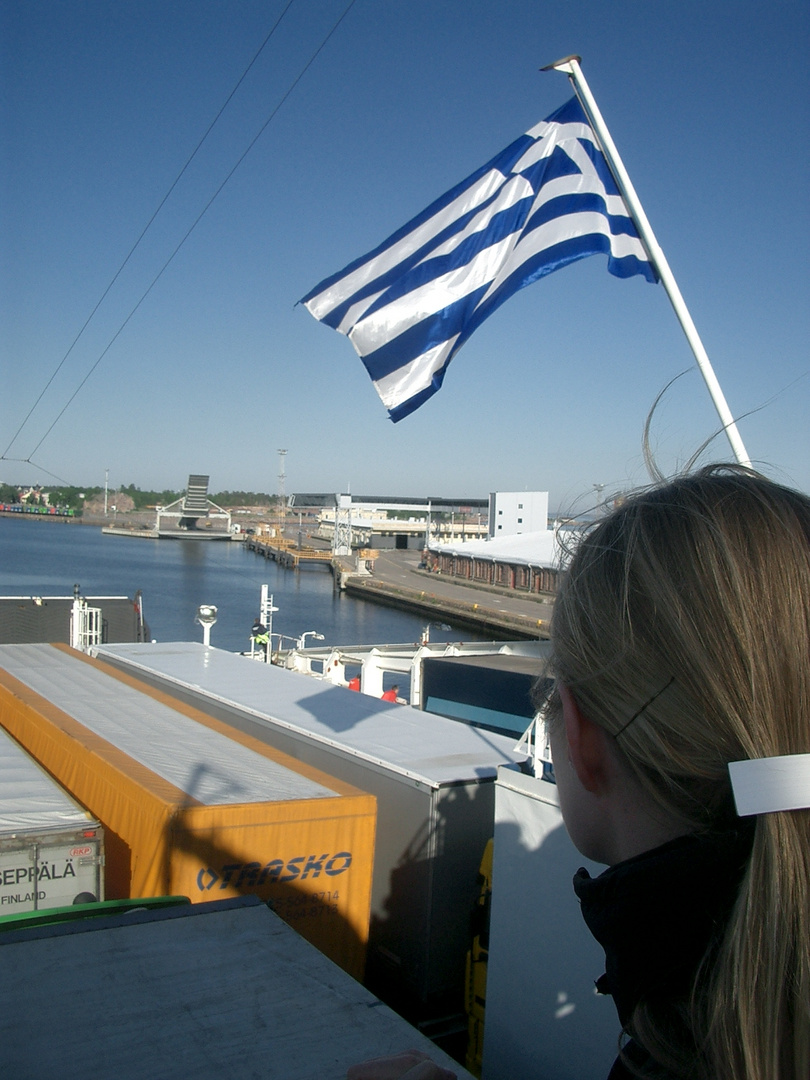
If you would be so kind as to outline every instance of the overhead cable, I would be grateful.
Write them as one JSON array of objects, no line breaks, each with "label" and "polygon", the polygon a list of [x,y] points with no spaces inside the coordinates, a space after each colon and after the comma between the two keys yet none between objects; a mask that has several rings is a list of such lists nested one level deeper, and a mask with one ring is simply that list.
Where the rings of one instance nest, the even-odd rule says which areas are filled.
[{"label": "overhead cable", "polygon": [[[351,0],[313,54],[291,84],[258,132],[221,183],[129,313],[97,359],[29,455],[21,460],[33,464],[31,459],[67,410],[126,326],[157,283],[196,227],[253,147],[342,22],[356,1]],[[271,38],[294,1],[288,0],[287,4],[207,129],[109,284],[9,443],[0,460],[5,460],[8,452],[82,335],[103,301],[127,264],[176,186]]]}]

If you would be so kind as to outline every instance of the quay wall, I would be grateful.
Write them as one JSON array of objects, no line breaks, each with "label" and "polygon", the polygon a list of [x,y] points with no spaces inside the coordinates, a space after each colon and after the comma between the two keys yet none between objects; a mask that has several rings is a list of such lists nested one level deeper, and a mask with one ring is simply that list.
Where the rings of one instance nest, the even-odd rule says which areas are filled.
[{"label": "quay wall", "polygon": [[[336,587],[357,598],[432,618],[436,618],[487,634],[532,640],[549,638],[549,623],[545,606],[552,598],[540,590],[541,582],[548,587],[552,583],[538,576],[533,582],[533,591],[522,592],[517,588],[504,588],[499,581],[455,578],[419,570],[412,571],[418,587],[409,587],[398,582],[387,580],[380,560],[376,563],[374,575],[355,572],[348,558],[333,558],[328,550],[298,549],[291,545],[248,536],[247,547],[292,569],[297,569],[299,561],[324,564],[332,570]],[[431,587],[434,579],[438,582],[441,578],[455,586],[453,596],[441,595]],[[520,601],[530,600],[538,613],[509,610],[509,599]],[[496,594],[498,598],[497,606],[493,601]]]},{"label": "quay wall", "polygon": [[357,575],[352,575],[345,578],[344,590],[355,597],[427,616],[438,617],[485,633],[504,634],[511,638],[521,638],[530,640],[545,639],[549,638],[549,624],[547,620],[514,612],[499,610],[489,607],[483,601],[465,600],[438,596],[426,590],[409,589],[402,586]]}]

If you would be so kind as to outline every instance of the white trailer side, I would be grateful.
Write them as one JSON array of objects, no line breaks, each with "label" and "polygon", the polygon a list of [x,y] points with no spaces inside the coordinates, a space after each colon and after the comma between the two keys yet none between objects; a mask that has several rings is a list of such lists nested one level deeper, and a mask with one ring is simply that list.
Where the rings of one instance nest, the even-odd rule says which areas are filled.
[{"label": "white trailer side", "polygon": [[7,732],[0,728],[0,915],[71,905],[76,902],[103,900],[103,834],[100,824],[64,791],[56,782]]}]

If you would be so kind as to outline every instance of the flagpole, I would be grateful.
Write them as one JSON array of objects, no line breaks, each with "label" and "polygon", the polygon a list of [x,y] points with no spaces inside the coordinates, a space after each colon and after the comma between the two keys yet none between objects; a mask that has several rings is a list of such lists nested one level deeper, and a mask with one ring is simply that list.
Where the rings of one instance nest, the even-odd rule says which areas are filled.
[{"label": "flagpole", "polygon": [[566,73],[600,143],[605,157],[649,255],[689,343],[738,463],[750,467],[751,463],[733,417],[702,342],[664,254],[657,241],[580,66],[580,56],[568,56],[540,70],[555,70]]}]

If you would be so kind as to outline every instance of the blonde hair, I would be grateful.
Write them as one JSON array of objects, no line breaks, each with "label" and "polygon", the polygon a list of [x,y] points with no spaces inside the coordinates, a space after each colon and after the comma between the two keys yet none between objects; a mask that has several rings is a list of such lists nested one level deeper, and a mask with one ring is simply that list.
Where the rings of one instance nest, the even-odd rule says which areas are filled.
[{"label": "blonde hair", "polygon": [[[688,831],[727,829],[736,819],[727,766],[729,761],[810,751],[810,499],[738,466],[712,466],[631,497],[582,539],[560,588],[552,624],[555,669],[587,717],[613,734],[631,769],[669,814],[679,815]],[[671,1075],[720,1080],[807,1080],[810,1057],[810,809],[762,815],[755,820],[753,846],[735,907],[718,951],[700,967],[691,1000],[681,1004],[679,1023],[655,1015],[642,1001],[627,1029]]]}]

